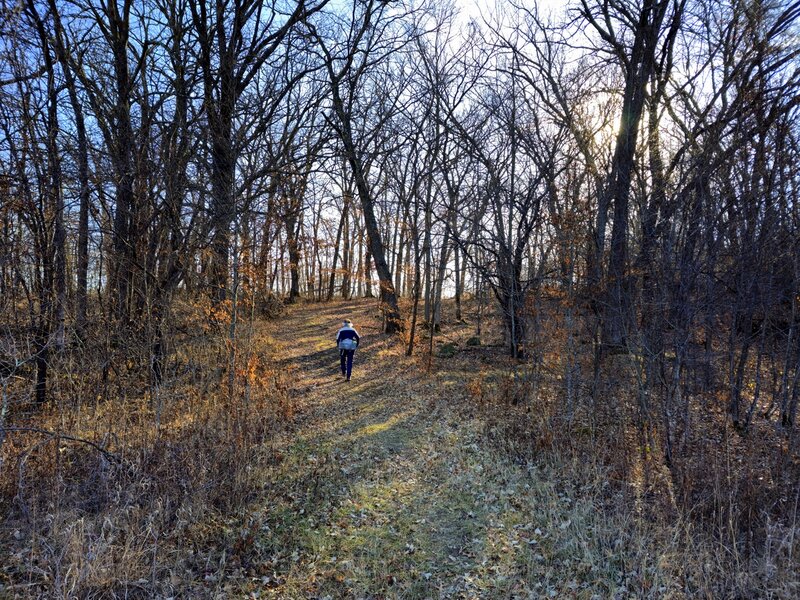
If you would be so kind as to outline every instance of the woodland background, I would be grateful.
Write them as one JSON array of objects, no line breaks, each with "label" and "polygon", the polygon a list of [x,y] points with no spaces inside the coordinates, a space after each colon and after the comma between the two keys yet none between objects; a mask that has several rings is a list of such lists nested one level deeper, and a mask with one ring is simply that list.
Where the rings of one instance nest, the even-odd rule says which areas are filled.
[{"label": "woodland background", "polygon": [[[485,345],[487,326],[503,331],[503,351],[492,356],[512,374],[501,387],[472,389],[491,419],[505,423],[501,438],[526,456],[549,452],[596,458],[619,486],[635,482],[649,518],[688,523],[718,545],[732,577],[730,597],[752,597],[776,571],[797,575],[796,524],[800,476],[797,416],[800,393],[800,141],[798,137],[800,3],[769,0],[578,0],[563,8],[509,0],[466,13],[448,2],[285,0],[0,0],[0,512],[23,541],[55,539],[61,507],[94,514],[129,503],[123,492],[145,475],[174,511],[196,478],[214,510],[234,512],[249,493],[239,471],[268,438],[293,418],[285,373],[270,360],[258,322],[281,317],[287,305],[375,297],[383,329],[430,370],[456,348],[433,343],[449,327],[470,322],[469,346]],[[542,415],[535,431],[519,427],[518,413]],[[47,562],[45,544],[26,556]],[[64,571],[48,577],[65,585]]]}]

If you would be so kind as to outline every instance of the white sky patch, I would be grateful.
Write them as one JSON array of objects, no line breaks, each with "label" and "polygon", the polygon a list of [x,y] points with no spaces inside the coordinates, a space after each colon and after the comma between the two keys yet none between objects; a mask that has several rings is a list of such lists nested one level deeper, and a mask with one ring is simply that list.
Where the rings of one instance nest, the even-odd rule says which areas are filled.
[{"label": "white sky patch", "polygon": [[514,10],[514,4],[531,9],[538,5],[541,16],[545,18],[550,16],[557,17],[561,16],[571,2],[564,0],[519,0],[513,3],[508,0],[452,0],[459,10],[460,18],[467,22],[473,20],[478,24],[492,20],[492,16],[500,12],[509,12]]}]

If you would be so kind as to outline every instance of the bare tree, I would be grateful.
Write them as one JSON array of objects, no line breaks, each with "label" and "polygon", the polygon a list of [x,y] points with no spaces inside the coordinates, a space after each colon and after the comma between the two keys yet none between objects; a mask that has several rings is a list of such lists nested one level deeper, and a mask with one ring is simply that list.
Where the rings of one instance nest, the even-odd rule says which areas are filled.
[{"label": "bare tree", "polygon": [[[384,125],[396,110],[403,97],[404,82],[400,70],[394,68],[395,76],[390,76],[391,60],[396,58],[408,42],[401,25],[409,16],[394,11],[388,4],[374,0],[363,3],[353,3],[351,13],[347,21],[335,23],[332,32],[322,32],[312,27],[319,48],[330,88],[331,115],[329,121],[341,142],[344,155],[348,162],[359,198],[367,232],[370,252],[380,281],[380,298],[385,317],[385,328],[388,333],[401,330],[403,326],[392,276],[385,257],[384,245],[376,215],[375,199],[368,182],[370,154],[380,140]],[[367,104],[357,101],[368,90],[373,96]]]},{"label": "bare tree", "polygon": [[[231,5],[225,0],[207,0],[197,3],[190,3],[194,32],[197,36],[203,85],[203,95],[208,124],[208,144],[210,151],[211,195],[212,201],[209,225],[212,232],[210,275],[211,296],[218,303],[226,298],[231,242],[231,227],[237,210],[235,189],[236,167],[243,125],[238,111],[240,97],[246,88],[261,75],[264,66],[274,61],[289,62],[294,59],[293,51],[282,44],[292,31],[327,4],[328,0],[310,3],[300,0],[290,12],[283,14],[280,1],[249,0]],[[287,79],[277,79],[262,117],[267,119],[281,106],[282,100],[306,73],[300,72]]]}]

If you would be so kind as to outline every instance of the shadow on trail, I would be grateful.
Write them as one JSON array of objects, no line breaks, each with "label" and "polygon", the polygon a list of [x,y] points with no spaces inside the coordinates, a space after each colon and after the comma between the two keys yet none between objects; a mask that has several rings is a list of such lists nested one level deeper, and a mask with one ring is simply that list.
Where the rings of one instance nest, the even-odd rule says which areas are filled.
[{"label": "shadow on trail", "polygon": [[285,365],[298,363],[301,368],[329,369],[332,364],[338,366],[339,360],[339,355],[338,351],[334,346],[329,349],[325,349],[295,357],[290,356],[282,359],[279,364]]},{"label": "shadow on trail", "polygon": [[[290,445],[277,482],[283,491],[283,503],[270,507],[265,516],[270,528],[269,551],[285,557],[277,597],[388,598],[472,597],[474,574],[504,560],[518,581],[526,576],[533,559],[526,544],[499,552],[491,538],[508,507],[491,506],[485,496],[495,484],[482,475],[492,467],[472,469],[483,458],[478,446],[466,444],[457,423],[449,423],[430,400],[432,392],[425,382],[402,370],[416,365],[391,352],[384,353],[387,338],[375,333],[362,303],[362,314],[336,306],[295,308],[294,345],[282,363],[295,366],[299,393],[306,395],[309,409],[302,427]],[[345,382],[339,375],[338,351],[318,348],[335,335],[334,327],[343,311],[367,325],[359,328],[367,343],[357,351],[352,382]],[[515,592],[510,588],[501,590],[504,597]]]},{"label": "shadow on trail", "polygon": [[[443,587],[465,588],[469,575],[486,563],[489,544],[485,534],[492,524],[489,512],[478,507],[470,485],[462,483],[468,474],[453,473],[454,465],[445,440],[430,430],[430,415],[422,413],[419,403],[405,407],[387,400],[380,402],[352,401],[352,418],[345,418],[336,426],[299,439],[298,463],[293,471],[295,488],[305,490],[284,543],[302,557],[287,575],[290,580],[313,581],[313,596],[296,595],[287,588],[285,597],[431,597],[443,597]],[[301,459],[313,455],[314,460]]]}]

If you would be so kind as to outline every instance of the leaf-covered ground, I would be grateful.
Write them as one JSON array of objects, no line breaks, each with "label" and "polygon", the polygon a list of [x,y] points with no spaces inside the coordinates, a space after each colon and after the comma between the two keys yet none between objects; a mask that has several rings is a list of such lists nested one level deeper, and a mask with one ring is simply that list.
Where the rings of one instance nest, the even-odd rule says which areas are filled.
[{"label": "leaf-covered ground", "polygon": [[[441,360],[433,374],[425,374],[425,358],[406,359],[398,342],[381,334],[374,303],[297,306],[274,329],[283,365],[293,373],[294,393],[303,396],[297,426],[273,443],[273,458],[263,472],[267,500],[253,510],[240,532],[241,577],[236,584],[219,582],[219,592],[263,598],[616,598],[682,596],[663,576],[674,557],[638,548],[629,523],[610,524],[591,499],[607,494],[601,482],[589,488],[561,481],[551,468],[516,463],[487,444],[484,425],[463,411],[465,388],[474,367],[457,359]],[[351,315],[363,338],[350,383],[341,379],[333,338],[343,315]]]}]

